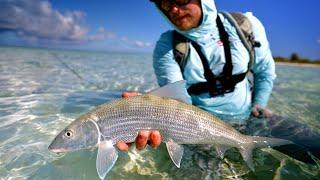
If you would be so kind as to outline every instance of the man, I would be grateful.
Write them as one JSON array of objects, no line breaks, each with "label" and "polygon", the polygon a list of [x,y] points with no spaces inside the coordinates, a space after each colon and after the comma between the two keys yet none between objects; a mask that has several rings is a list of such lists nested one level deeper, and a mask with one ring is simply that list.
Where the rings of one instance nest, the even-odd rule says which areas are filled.
[{"label": "man", "polygon": [[[242,43],[234,27],[222,16],[218,14],[213,0],[151,0],[161,12],[164,17],[172,26],[176,31],[189,39],[199,45],[202,52],[208,61],[210,70],[217,75],[221,74],[226,63],[224,47],[220,37],[216,22],[217,16],[219,16],[229,37],[233,68],[232,74],[244,73],[248,71],[249,53]],[[273,114],[266,107],[273,85],[273,81],[275,78],[275,67],[274,63],[264,29],[260,21],[249,13],[245,15],[250,19],[253,26],[253,32],[255,39],[261,43],[261,47],[255,49],[256,57],[251,68],[254,77],[253,98],[252,95],[251,86],[247,78],[236,84],[233,91],[215,96],[211,96],[210,93],[195,94],[190,94],[190,98],[193,104],[212,113],[227,122],[241,124],[249,117],[251,112],[255,116],[260,116],[269,117]],[[173,31],[168,31],[162,34],[156,45],[154,52],[154,68],[157,79],[160,86],[170,83],[185,79],[189,87],[193,84],[201,82],[206,82],[204,75],[204,69],[198,54],[194,47],[190,46],[190,51],[185,68],[181,70],[173,55]],[[136,142],[138,150],[142,148],[146,145],[149,133],[142,130],[139,134]],[[152,146],[157,147],[160,140],[160,135],[157,131],[153,131],[150,136]],[[120,142],[118,145],[119,149],[126,150],[127,146]],[[129,96],[136,95],[136,93],[125,93],[124,96]]]},{"label": "man", "polygon": [[[153,66],[159,85],[163,86],[167,84],[182,80],[186,80],[188,93],[192,104],[211,113],[234,126],[244,133],[251,135],[268,136],[290,140],[296,144],[276,147],[273,148],[296,159],[311,164],[317,164],[308,152],[310,152],[316,157],[320,159],[320,134],[309,128],[305,125],[290,119],[275,115],[266,107],[271,93],[275,76],[275,66],[269,46],[264,28],[260,21],[250,13],[244,14],[251,21],[254,40],[260,43],[260,47],[254,48],[255,54],[252,65],[248,66],[250,57],[249,52],[244,46],[233,25],[223,15],[218,14],[213,0],[151,0],[156,6],[164,17],[179,34],[191,41],[189,52],[184,67],[181,67],[176,60],[173,51],[173,31],[168,31],[162,34],[156,45],[153,56]],[[136,148],[140,150],[144,148],[148,143],[155,149],[161,144],[161,134],[155,130],[149,132],[142,129],[139,133],[136,140]],[[218,88],[217,80],[212,81],[208,75],[210,73],[212,78],[225,76],[225,69],[231,69],[232,78],[242,74],[243,78],[238,79],[233,85],[226,83],[226,87]],[[127,151],[130,145],[123,142],[118,142],[117,146],[119,150]],[[248,71],[252,71],[254,83],[253,88],[246,75]],[[228,38],[229,43],[224,43],[221,31],[222,25]],[[136,92],[128,92],[123,94],[123,98],[140,94]],[[207,84],[197,89],[198,84]],[[232,63],[232,68],[225,67]],[[224,47],[230,45],[229,50]],[[217,27],[220,22],[220,29]],[[211,85],[216,83],[216,87]]]},{"label": "man", "polygon": [[[249,52],[245,47],[233,25],[223,15],[218,14],[213,0],[151,0],[156,6],[164,17],[180,35],[184,36],[191,42],[189,52],[184,67],[179,66],[175,58],[173,51],[173,45],[174,31],[168,31],[162,34],[156,45],[153,57],[154,61],[153,65],[158,82],[160,86],[182,80],[186,80],[188,93],[192,104],[211,113],[234,126],[241,125],[249,122],[243,131],[248,134],[253,134],[263,136],[269,136],[291,140],[297,144],[304,146],[302,147],[280,147],[276,149],[286,154],[308,163],[314,163],[307,153],[296,153],[299,151],[311,151],[316,157],[320,157],[320,135],[300,123],[277,116],[272,116],[272,112],[266,107],[271,93],[275,76],[275,66],[274,62],[264,28],[260,21],[250,13],[244,14],[250,21],[252,25],[254,40],[259,42],[261,46],[254,48],[255,56],[252,66],[248,66],[250,57]],[[157,131],[140,131],[136,140],[136,148],[143,149],[149,140],[151,146],[155,148],[161,144],[161,134]],[[226,69],[231,69],[229,80],[240,74],[244,74],[243,78],[238,79],[234,84],[230,86],[226,83],[225,88],[223,83],[216,85],[220,81],[209,79],[225,76]],[[246,75],[248,71],[252,72],[254,81],[253,86],[251,91],[251,85]],[[222,25],[228,37],[228,43],[224,43],[221,31]],[[129,146],[120,141],[117,145],[120,150],[127,150]],[[124,97],[137,95],[137,93],[123,93]],[[251,128],[250,122],[258,122],[258,124]],[[228,50],[224,47],[229,45],[229,57],[225,54],[228,54]],[[232,63],[232,68],[225,67]],[[256,117],[262,117],[262,120],[257,119]],[[259,129],[259,134],[254,133]],[[254,116],[249,119],[250,115]]]}]

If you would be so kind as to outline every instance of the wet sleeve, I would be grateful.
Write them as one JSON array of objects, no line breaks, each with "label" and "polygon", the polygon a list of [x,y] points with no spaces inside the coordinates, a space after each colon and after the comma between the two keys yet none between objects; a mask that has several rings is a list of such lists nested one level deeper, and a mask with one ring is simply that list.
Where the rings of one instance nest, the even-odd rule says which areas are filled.
[{"label": "wet sleeve", "polygon": [[169,83],[172,83],[178,81],[183,80],[183,77],[179,66],[175,60],[173,55],[172,46],[172,35],[171,30],[167,32],[163,33],[160,38],[157,42],[153,53],[153,66],[155,74],[156,75],[159,86],[163,86]]},{"label": "wet sleeve", "polygon": [[270,95],[272,91],[274,79],[276,78],[275,69],[275,65],[269,45],[266,34],[265,30],[261,22],[255,17],[251,15],[249,18],[251,20],[253,27],[253,32],[256,40],[261,43],[261,47],[255,49],[256,56],[253,65],[252,69],[254,78],[253,101],[253,105],[258,104],[264,107],[267,105]]}]

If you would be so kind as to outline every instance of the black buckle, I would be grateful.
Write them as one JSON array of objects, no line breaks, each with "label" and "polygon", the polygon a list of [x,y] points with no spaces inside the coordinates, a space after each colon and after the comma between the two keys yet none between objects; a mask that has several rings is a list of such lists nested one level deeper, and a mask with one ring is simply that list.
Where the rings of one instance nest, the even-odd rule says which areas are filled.
[{"label": "black buckle", "polygon": [[229,78],[221,76],[222,77],[220,77],[216,79],[215,78],[215,83],[214,85],[216,86],[211,87],[209,91],[209,93],[211,97],[220,96],[224,96],[224,94],[229,93],[234,91],[235,87],[228,87],[226,83]]},{"label": "black buckle", "polygon": [[223,83],[220,79],[215,79],[215,82],[213,87],[210,87],[209,93],[211,97],[217,96],[224,95],[225,91],[225,89]]},{"label": "black buckle", "polygon": [[208,94],[212,97],[218,96],[222,96],[227,93],[233,92],[235,88],[235,84],[234,84],[230,82],[230,77],[222,76],[219,77],[209,82],[203,82],[191,85],[187,90],[189,94],[198,95],[202,93],[210,93]]}]

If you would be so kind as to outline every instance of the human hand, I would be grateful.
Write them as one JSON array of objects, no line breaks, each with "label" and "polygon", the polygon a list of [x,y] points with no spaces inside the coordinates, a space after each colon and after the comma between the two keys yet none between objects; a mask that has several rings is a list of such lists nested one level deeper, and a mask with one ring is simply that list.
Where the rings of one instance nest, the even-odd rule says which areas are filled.
[{"label": "human hand", "polygon": [[[141,150],[145,148],[147,144],[148,143],[151,147],[155,149],[156,148],[161,144],[161,136],[159,132],[159,131],[154,130],[150,131],[142,130],[138,133],[138,135],[135,141],[136,147],[139,150]],[[122,151],[128,151],[129,147],[133,144],[131,143],[127,143],[120,141],[116,143],[116,145],[119,150]],[[148,142],[149,140],[149,144]]]},{"label": "human hand", "polygon": [[273,114],[273,112],[267,108],[265,107],[261,107],[263,106],[257,104],[253,106],[252,109],[252,115],[255,117],[270,118]]},{"label": "human hand", "polygon": [[[135,141],[136,147],[139,150],[141,150],[145,148],[147,144],[148,143],[151,147],[156,148],[161,144],[161,136],[159,132],[159,131],[152,130],[151,132],[145,130],[141,130],[138,134],[138,135]],[[133,144],[131,143],[120,142],[122,141],[118,142],[117,141],[116,147],[121,151],[128,151],[129,147]],[[133,92],[124,92],[122,95],[123,98],[126,98],[141,95],[139,92],[131,91]],[[149,144],[148,142],[149,139]]]},{"label": "human hand", "polygon": [[125,92],[122,94],[122,98],[126,98],[135,96],[142,95],[140,93],[135,91],[130,91],[132,92]]}]

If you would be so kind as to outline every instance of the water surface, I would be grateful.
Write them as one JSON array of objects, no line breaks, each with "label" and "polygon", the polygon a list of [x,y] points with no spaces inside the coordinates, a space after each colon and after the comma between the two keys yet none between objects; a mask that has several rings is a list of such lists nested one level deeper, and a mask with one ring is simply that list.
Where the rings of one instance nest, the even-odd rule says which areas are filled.
[{"label": "water surface", "polygon": [[[63,155],[58,155],[48,152],[47,147],[58,132],[77,117],[98,105],[120,97],[122,92],[127,90],[142,91],[148,91],[157,87],[156,81],[152,68],[151,54],[130,54],[48,50],[42,49],[8,48],[2,47],[0,52],[0,179],[98,179],[95,167],[96,150],[85,150]],[[270,149],[256,150],[253,155],[256,172],[250,172],[236,149],[230,149],[227,153],[224,162],[217,158],[213,146],[186,146],[181,168],[176,168],[169,158],[164,145],[156,150],[149,149],[139,152],[133,150],[128,153],[121,153],[116,164],[107,176],[108,179],[228,179],[232,178],[241,179],[320,179],[319,167],[311,166],[294,160],[282,154]],[[294,121],[298,121],[319,132],[320,127],[320,78],[320,68],[311,68],[284,66],[277,66],[277,78],[270,102],[270,108],[277,114],[288,117]]]}]

